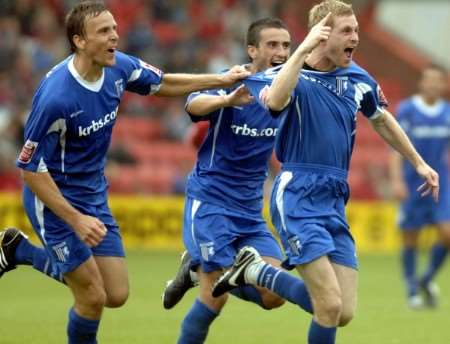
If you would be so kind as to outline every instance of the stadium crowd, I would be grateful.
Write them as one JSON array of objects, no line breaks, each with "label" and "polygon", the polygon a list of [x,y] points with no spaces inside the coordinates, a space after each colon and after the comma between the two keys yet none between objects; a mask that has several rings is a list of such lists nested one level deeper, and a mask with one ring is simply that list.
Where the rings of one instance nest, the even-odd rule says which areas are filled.
[{"label": "stadium crowd", "polygon": [[[278,16],[288,25],[295,45],[305,36],[307,10],[314,1],[236,0],[199,1],[187,0],[131,0],[127,1],[107,0],[106,4],[117,19],[120,38],[119,49],[136,56],[168,72],[217,72],[234,64],[248,62],[243,48],[246,25],[253,20],[267,16]],[[64,27],[64,13],[75,4],[77,0],[18,0],[14,1],[1,1],[0,7],[0,190],[18,190],[22,186],[14,165],[19,150],[23,143],[23,124],[29,112],[33,93],[43,75],[69,54]],[[121,117],[146,119],[156,124],[157,138],[161,141],[182,142],[191,123],[184,111],[184,98],[168,99],[153,97],[141,97],[128,93],[121,104]],[[118,175],[122,165],[134,165],[137,159],[128,153],[131,148],[114,139],[110,154],[111,175]],[[175,186],[162,189],[151,187],[147,191],[164,193],[184,189],[178,181],[184,177],[178,173],[168,177]],[[365,0],[352,1],[356,12],[370,2]],[[127,185],[117,187],[112,178],[113,191],[135,191]],[[191,164],[182,162],[180,170],[189,171]],[[154,185],[163,185],[168,181],[154,181]],[[169,167],[159,175],[168,175]],[[148,168],[139,175],[147,174]],[[185,155],[194,158],[194,153]],[[152,158],[144,154],[147,160]],[[116,133],[122,129],[116,128]]]}]

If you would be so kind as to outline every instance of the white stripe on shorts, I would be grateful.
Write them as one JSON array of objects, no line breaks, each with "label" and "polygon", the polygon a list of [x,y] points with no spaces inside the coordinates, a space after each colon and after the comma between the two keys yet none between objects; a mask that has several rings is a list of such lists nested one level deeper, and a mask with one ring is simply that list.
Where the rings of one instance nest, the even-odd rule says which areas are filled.
[{"label": "white stripe on shorts", "polygon": [[37,218],[39,226],[40,232],[41,237],[45,244],[46,242],[45,237],[44,218],[44,204],[35,194],[35,214]]},{"label": "white stripe on shorts", "polygon": [[277,207],[280,217],[282,225],[282,230],[286,231],[285,219],[284,208],[284,204],[283,197],[284,191],[288,183],[289,183],[293,176],[292,172],[288,171],[284,171],[280,176],[280,182],[279,182],[276,194],[276,203]]},{"label": "white stripe on shorts", "polygon": [[197,200],[194,199],[193,202],[191,210],[191,236],[196,246],[197,244],[194,232],[194,218],[197,211],[201,204],[201,201]]}]

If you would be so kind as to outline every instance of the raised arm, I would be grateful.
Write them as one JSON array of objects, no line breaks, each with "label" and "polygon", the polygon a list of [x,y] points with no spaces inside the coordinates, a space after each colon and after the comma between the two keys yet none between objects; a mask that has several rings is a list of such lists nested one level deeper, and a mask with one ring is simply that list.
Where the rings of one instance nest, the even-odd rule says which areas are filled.
[{"label": "raised arm", "polygon": [[385,141],[413,165],[419,175],[425,179],[425,183],[420,186],[418,190],[421,192],[422,196],[425,196],[431,193],[434,198],[437,202],[439,194],[439,176],[422,158],[415,149],[406,134],[392,115],[386,110],[382,110],[371,122],[374,128]]},{"label": "raised arm", "polygon": [[81,213],[70,204],[64,197],[48,172],[33,172],[22,169],[22,176],[24,181],[27,185],[45,205],[68,224],[69,224],[83,242],[90,246],[94,246],[98,245],[106,233],[106,228],[103,223],[96,218]]},{"label": "raised arm", "polygon": [[250,73],[243,67],[235,67],[226,73],[222,74],[164,74],[160,88],[155,94],[159,96],[180,96],[188,94],[195,91],[218,88],[225,88],[231,86],[240,80],[250,75]]},{"label": "raised arm", "polygon": [[273,81],[273,82],[267,93],[265,101],[267,106],[272,110],[277,111],[283,110],[289,102],[292,93],[298,81],[298,77],[307,56],[314,48],[318,46],[320,42],[328,39],[331,31],[331,26],[325,26],[331,14],[331,12],[313,27],[304,40],[298,47],[281,69]]}]

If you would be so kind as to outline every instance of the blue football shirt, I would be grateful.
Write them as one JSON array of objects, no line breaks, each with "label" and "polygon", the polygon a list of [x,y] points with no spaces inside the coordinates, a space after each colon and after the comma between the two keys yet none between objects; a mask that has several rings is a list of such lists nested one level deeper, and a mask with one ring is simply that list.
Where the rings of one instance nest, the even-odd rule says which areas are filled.
[{"label": "blue football shirt", "polygon": [[120,52],[116,52],[116,64],[111,67],[105,67],[99,80],[95,82],[88,82],[81,77],[73,66],[73,54],[53,68],[42,81],[33,99],[31,112],[26,123],[24,137],[25,144],[17,161],[17,166],[25,170],[34,171],[49,172],[65,197],[75,203],[101,203],[107,184],[104,174],[106,155],[111,139],[112,130],[116,120],[119,103],[125,90],[145,95],[155,92],[159,89],[162,78],[162,71],[138,59]]},{"label": "blue football shirt", "polygon": [[[399,104],[397,112],[397,118],[400,124],[407,134],[418,152],[424,159],[440,176],[440,181],[441,185],[448,183],[449,168],[448,167],[448,153],[450,138],[450,104],[442,100],[431,106],[426,104],[419,95],[417,95],[406,99]],[[423,181],[409,162],[403,161],[403,172],[405,181],[411,193],[416,194],[415,190]]]},{"label": "blue football shirt", "polygon": [[[276,141],[275,147],[278,160],[284,164],[289,163],[303,163],[323,165],[341,169],[348,170],[355,139],[357,114],[359,110],[367,117],[371,119],[376,117],[387,103],[378,84],[367,72],[353,62],[348,68],[338,68],[329,72],[322,72],[303,68],[299,76],[299,80],[291,96],[291,101],[281,114],[282,120]],[[244,82],[254,96],[259,100],[261,94],[269,85],[282,66],[248,77]]]},{"label": "blue football shirt", "polygon": [[[199,150],[196,164],[188,179],[186,192],[188,196],[236,211],[250,218],[259,218],[263,203],[263,185],[268,173],[268,162],[272,153],[276,134],[278,130],[279,119],[271,117],[256,101],[248,105],[223,108],[215,111],[205,116],[190,116],[193,121],[210,120],[210,126],[206,137]],[[212,90],[192,93],[189,97],[188,102],[201,94],[223,95],[232,90]]]}]

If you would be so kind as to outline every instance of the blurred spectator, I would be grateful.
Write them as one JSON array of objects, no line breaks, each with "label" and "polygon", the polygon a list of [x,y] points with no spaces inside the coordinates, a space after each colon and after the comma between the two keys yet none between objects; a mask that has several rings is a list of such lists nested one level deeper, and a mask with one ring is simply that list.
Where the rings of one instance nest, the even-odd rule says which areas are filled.
[{"label": "blurred spectator", "polygon": [[[283,1],[271,0],[126,0],[105,0],[117,20],[120,38],[119,48],[169,72],[217,72],[228,68],[235,63],[247,63],[248,57],[241,47],[245,40],[246,26],[253,20],[268,16],[278,16],[288,24],[295,46],[306,34],[307,9],[315,0],[287,0]],[[22,144],[22,136],[10,128],[22,122],[31,103],[31,96],[43,75],[70,53],[66,41],[63,25],[65,14],[78,0],[2,0],[0,4],[0,125],[1,129],[0,170],[12,173],[16,152]],[[160,120],[164,136],[157,139],[181,142],[188,130],[189,122],[184,110],[184,98],[177,101],[154,97],[141,97],[127,94],[121,104],[119,117],[130,115]],[[119,156],[114,167],[119,170],[128,151],[127,142],[121,147],[114,147],[114,140],[111,154]],[[371,4],[371,0],[354,0],[354,5],[358,11]],[[373,172],[374,178],[384,177],[386,171],[382,168]],[[141,145],[152,145],[151,138]],[[387,84],[392,87],[392,76]],[[383,195],[387,190],[376,190]],[[142,161],[134,161],[138,166]]]},{"label": "blurred spectator", "polygon": [[173,100],[169,103],[165,114],[162,118],[162,121],[166,132],[166,136],[169,140],[178,141],[180,142],[184,140],[187,131],[191,121],[189,119],[184,109],[184,100],[176,99],[178,100]]}]

